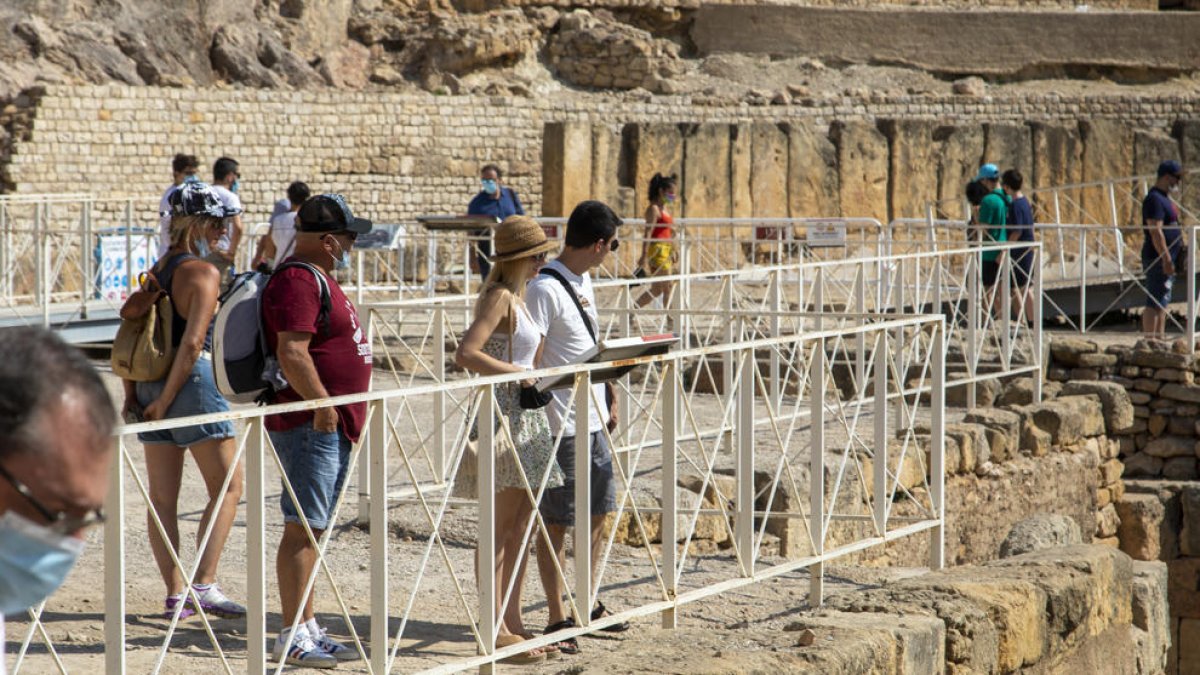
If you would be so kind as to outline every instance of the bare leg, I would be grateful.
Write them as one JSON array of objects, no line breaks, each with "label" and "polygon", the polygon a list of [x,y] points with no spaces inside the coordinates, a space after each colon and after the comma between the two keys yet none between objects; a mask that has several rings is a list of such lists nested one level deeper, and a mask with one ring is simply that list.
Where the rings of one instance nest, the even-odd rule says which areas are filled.
[{"label": "bare leg", "polygon": [[[277,572],[284,629],[289,628],[298,611],[303,611],[299,619],[303,622],[314,617],[312,594],[302,597],[308,579],[316,565],[316,550],[310,542],[301,523],[286,522],[284,527],[284,531],[277,554]],[[313,529],[314,538],[319,541],[324,530]]]},{"label": "bare leg", "polygon": [[536,550],[540,577],[547,601],[550,625],[566,620],[566,611],[563,599],[565,588],[565,580],[558,575],[553,562],[556,557],[565,573],[566,566],[565,555],[565,541],[566,527],[547,523],[547,532],[552,547],[547,547],[545,538],[538,536]]},{"label": "bare leg", "polygon": [[496,499],[497,527],[496,587],[497,595],[496,605],[498,613],[502,606],[504,597],[510,583],[516,578],[511,598],[503,612],[500,632],[520,635],[525,632],[522,616],[521,591],[525,561],[522,555],[524,529],[532,512],[523,489],[504,489],[497,492]]},{"label": "bare leg", "polygon": [[205,584],[214,582],[221,553],[232,526],[243,491],[243,474],[241,464],[233,465],[236,448],[234,438],[210,441],[192,446],[191,451],[205,482],[209,498],[196,536],[198,548],[210,520],[214,515],[221,488],[226,476],[232,467],[234,474],[225,492],[219,509],[215,513],[215,522],[207,545],[200,557],[195,582]]},{"label": "bare leg", "polygon": [[170,551],[179,552],[179,535],[177,519],[177,503],[181,482],[184,459],[184,449],[171,444],[145,444],[145,459],[149,484],[150,506],[160,519],[167,536],[167,542],[161,537],[152,515],[148,510],[147,519],[151,549],[162,578],[171,596],[184,591],[183,575],[171,559]]}]

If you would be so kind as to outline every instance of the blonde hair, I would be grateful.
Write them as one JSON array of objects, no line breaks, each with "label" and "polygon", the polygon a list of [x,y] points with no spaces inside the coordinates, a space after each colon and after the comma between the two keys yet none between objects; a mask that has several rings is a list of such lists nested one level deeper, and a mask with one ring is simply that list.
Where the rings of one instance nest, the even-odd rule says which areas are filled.
[{"label": "blonde hair", "polygon": [[214,224],[219,223],[221,219],[213,216],[203,215],[174,215],[170,221],[169,236],[171,247],[179,247],[194,253],[192,242],[203,236],[206,228]]},{"label": "blonde hair", "polygon": [[523,257],[514,260],[504,261],[494,263],[483,283],[474,308],[477,317],[486,298],[493,292],[500,290],[507,291],[519,299],[524,299],[527,281],[527,267],[530,257]]}]

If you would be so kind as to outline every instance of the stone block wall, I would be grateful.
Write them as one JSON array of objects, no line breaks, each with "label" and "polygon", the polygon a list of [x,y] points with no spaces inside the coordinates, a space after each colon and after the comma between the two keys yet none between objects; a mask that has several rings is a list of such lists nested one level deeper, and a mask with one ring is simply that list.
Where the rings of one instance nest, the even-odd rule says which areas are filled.
[{"label": "stone block wall", "polygon": [[765,97],[749,103],[699,96],[653,96],[639,89],[621,96],[577,93],[569,97],[451,96],[324,90],[289,92],[254,90],[50,85],[35,99],[32,115],[22,112],[22,136],[11,143],[11,158],[0,167],[15,192],[90,192],[157,196],[165,186],[174,152],[196,153],[207,167],[224,153],[242,160],[244,196],[252,220],[264,220],[290,180],[304,180],[321,190],[338,190],[376,221],[393,222],[424,213],[459,213],[477,190],[477,168],[488,161],[498,163],[531,212],[559,216],[583,193],[610,201],[627,215],[641,215],[648,178],[656,171],[678,172],[683,180],[681,213],[689,217],[810,216],[873,216],[881,219],[922,213],[928,199],[958,199],[965,182],[985,158],[1005,165],[1030,166],[1030,187],[1062,184],[1092,176],[1145,172],[1164,153],[1200,156],[1200,99],[1185,96],[1065,98],[1055,94],[1016,97],[912,96]]}]

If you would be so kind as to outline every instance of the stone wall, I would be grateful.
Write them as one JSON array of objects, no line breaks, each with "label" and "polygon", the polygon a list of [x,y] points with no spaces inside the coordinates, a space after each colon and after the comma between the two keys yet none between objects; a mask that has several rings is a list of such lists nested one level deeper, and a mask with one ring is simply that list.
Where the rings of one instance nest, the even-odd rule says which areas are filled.
[{"label": "stone wall", "polygon": [[[826,98],[764,96],[754,104],[645,93],[540,98],[344,92],[52,85],[40,95],[27,139],[17,139],[5,171],[17,192],[79,192],[158,195],[169,177],[169,159],[176,151],[197,154],[206,166],[224,153],[242,160],[244,197],[252,220],[264,218],[289,181],[305,180],[317,189],[341,191],[370,217],[387,223],[430,212],[459,213],[477,189],[476,172],[483,162],[497,162],[532,212],[560,215],[582,195],[596,196],[621,206],[626,215],[640,215],[649,175],[667,168],[683,178],[684,216],[873,216],[881,219],[923,212],[925,200],[956,197],[981,160],[1030,164],[1030,186],[1061,184],[1084,176],[1143,173],[1165,152],[1174,151],[1187,163],[1200,145],[1200,100],[1183,96],[1067,98],[1056,95],[1020,97],[845,96]],[[572,149],[571,162],[546,162],[543,137],[546,143]]]}]

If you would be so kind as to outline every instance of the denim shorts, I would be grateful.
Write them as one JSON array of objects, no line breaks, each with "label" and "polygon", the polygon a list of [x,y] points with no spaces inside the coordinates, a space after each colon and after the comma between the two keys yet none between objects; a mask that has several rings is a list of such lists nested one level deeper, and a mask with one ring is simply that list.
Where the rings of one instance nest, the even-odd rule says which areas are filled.
[{"label": "denim shorts", "polygon": [[[285,431],[270,431],[269,436],[309,525],[316,530],[326,530],[332,518],[333,509],[346,478],[352,444],[347,436],[339,430],[328,432],[317,432],[309,422]],[[282,492],[280,502],[285,522],[301,523],[299,516],[290,494],[281,481]]]},{"label": "denim shorts", "polygon": [[1172,297],[1173,277],[1165,274],[1160,260],[1142,262],[1145,273],[1145,285],[1147,294],[1146,307],[1164,309],[1169,305]]},{"label": "denim shorts", "polygon": [[[229,411],[228,403],[218,391],[215,383],[211,355],[205,351],[197,360],[184,384],[167,410],[166,419]],[[163,444],[172,444],[179,447],[188,447],[206,441],[231,438],[236,434],[232,422],[223,421],[180,428],[139,433],[138,438],[142,443]],[[153,382],[140,382],[136,384],[136,397],[140,406],[145,407],[158,398],[164,389],[166,378]]]},{"label": "denim shorts", "polygon": [[[564,435],[556,451],[556,459],[564,474],[564,486],[546,489],[539,507],[544,520],[548,523],[561,526],[574,526],[575,470],[575,437]],[[602,431],[592,432],[590,445],[591,457],[591,516],[597,516],[616,511],[614,472],[612,464],[612,453]]]}]

